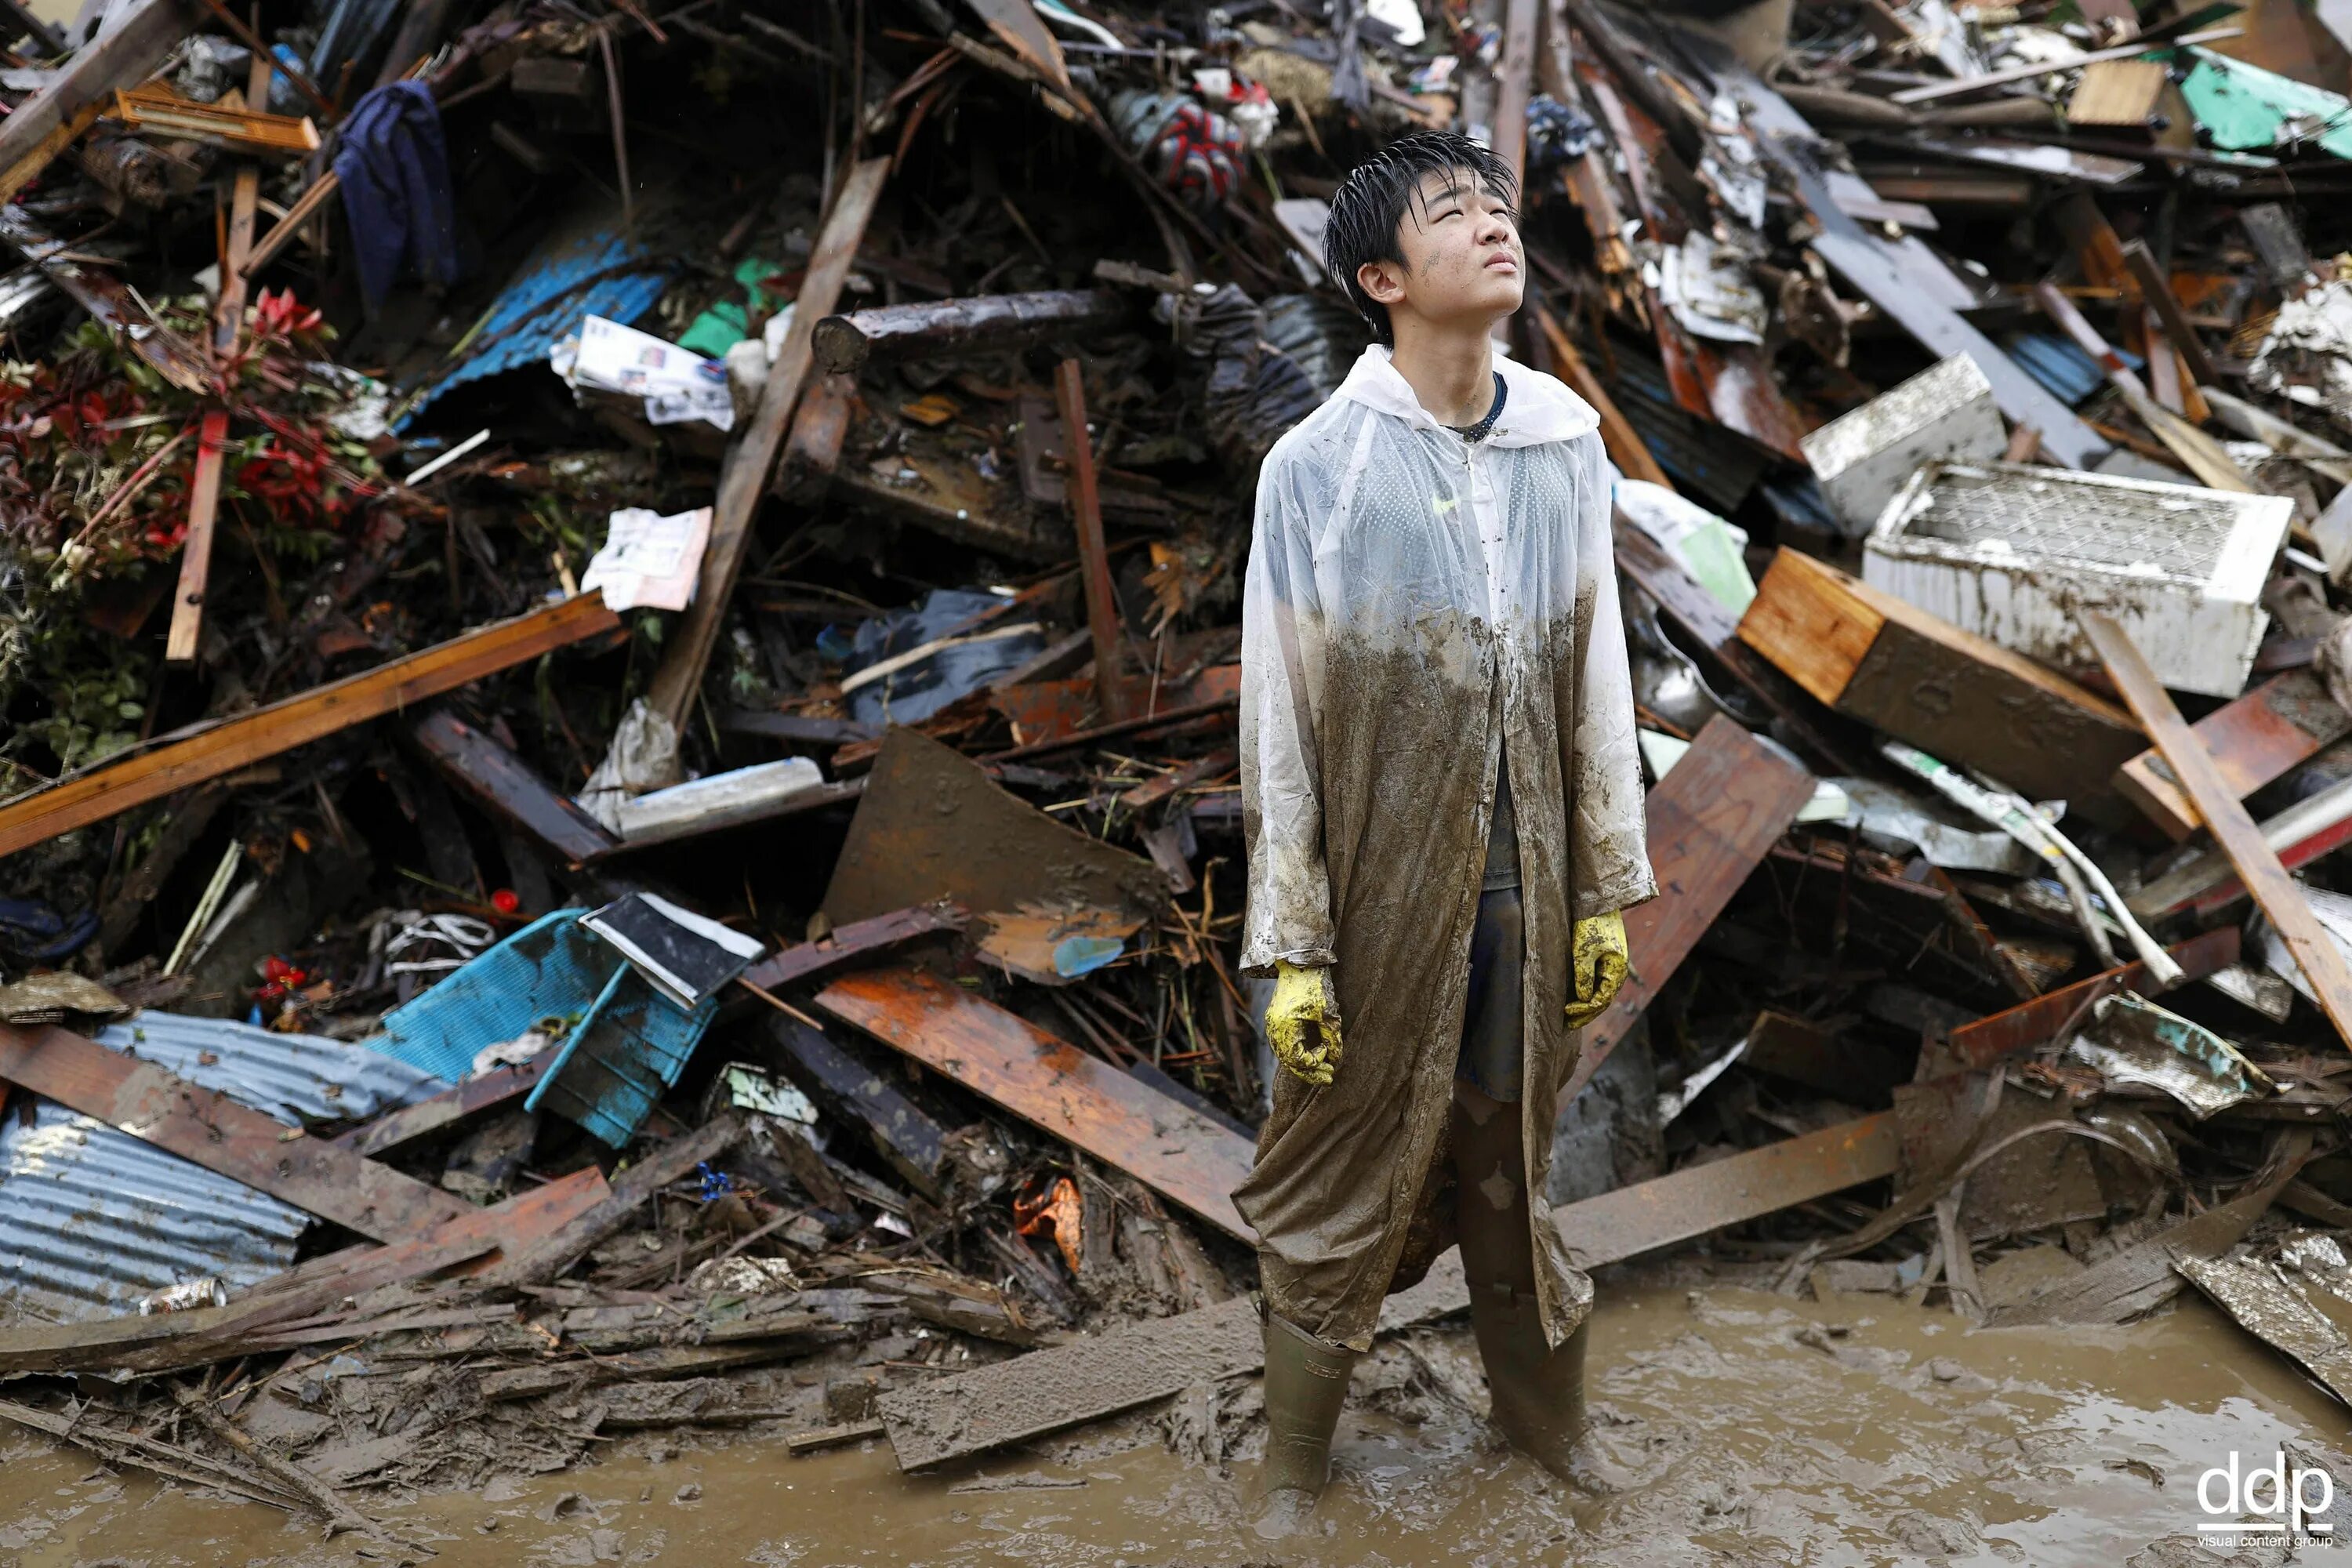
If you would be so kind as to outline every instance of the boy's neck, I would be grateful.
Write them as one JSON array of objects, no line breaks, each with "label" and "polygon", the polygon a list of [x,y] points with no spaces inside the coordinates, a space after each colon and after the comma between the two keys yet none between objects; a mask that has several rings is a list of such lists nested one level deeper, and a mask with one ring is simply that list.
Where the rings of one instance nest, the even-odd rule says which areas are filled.
[{"label": "boy's neck", "polygon": [[1427,322],[1392,317],[1395,342],[1391,362],[1413,392],[1419,404],[1441,424],[1458,427],[1475,425],[1488,414],[1495,397],[1491,329],[1444,330]]}]

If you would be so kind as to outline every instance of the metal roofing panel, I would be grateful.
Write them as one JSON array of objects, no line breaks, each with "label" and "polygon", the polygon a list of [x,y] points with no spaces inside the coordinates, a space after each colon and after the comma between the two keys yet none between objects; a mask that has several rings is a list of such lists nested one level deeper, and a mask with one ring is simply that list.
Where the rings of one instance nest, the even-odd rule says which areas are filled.
[{"label": "metal roofing panel", "polygon": [[98,1042],[219,1091],[289,1126],[316,1121],[365,1119],[443,1091],[451,1086],[431,1073],[362,1045],[306,1035],[276,1033],[233,1021],[150,1011],[97,1033]]},{"label": "metal roofing panel", "polygon": [[[234,1290],[289,1268],[310,1216],[297,1208],[50,1101],[35,1100],[32,1122],[0,1117],[0,1313],[71,1321],[130,1310],[142,1297],[176,1284],[215,1276]],[[284,1122],[366,1118],[437,1094],[448,1086],[435,1076],[364,1047],[317,1037],[275,1034],[231,1021],[148,1012],[99,1033],[100,1043],[174,1072]]]},{"label": "metal roofing panel", "polygon": [[298,1209],[51,1102],[41,1100],[28,1127],[10,1113],[0,1127],[0,1313],[74,1321],[131,1310],[142,1297],[175,1284],[214,1275],[234,1290],[291,1267],[297,1238],[311,1221]]}]

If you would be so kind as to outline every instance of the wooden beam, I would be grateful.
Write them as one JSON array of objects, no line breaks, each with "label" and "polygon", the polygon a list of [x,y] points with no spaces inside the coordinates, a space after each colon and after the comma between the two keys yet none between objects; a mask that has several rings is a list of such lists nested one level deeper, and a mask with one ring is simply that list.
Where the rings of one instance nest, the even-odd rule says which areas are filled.
[{"label": "wooden beam", "polygon": [[241,274],[249,283],[340,188],[339,176],[330,168],[314,180],[282,217],[253,245],[244,263]]},{"label": "wooden beam", "polygon": [[1661,896],[1624,912],[1632,973],[1611,1007],[1581,1032],[1580,1058],[1559,1098],[1561,1116],[1602,1064],[1811,796],[1815,782],[1806,770],[1736,723],[1719,715],[1706,725],[1687,752],[1646,796],[1645,815],[1649,853]]},{"label": "wooden beam", "polygon": [[0,1025],[0,1078],[311,1214],[383,1242],[402,1240],[471,1211],[464,1201],[324,1140],[317,1139],[166,1070],[57,1026],[22,1027]]},{"label": "wooden beam", "polygon": [[1976,768],[2031,798],[2079,798],[2105,792],[2111,772],[2146,747],[2147,740],[2128,713],[2016,653],[1953,626],[1809,556],[1783,548],[1776,555],[1738,628],[1738,638],[1828,706],[1950,762]]},{"label": "wooden beam", "polygon": [[1100,713],[1113,721],[1128,718],[1120,624],[1104,537],[1080,362],[1066,358],[1056,369],[1055,392],[1065,439],[1067,479],[1066,489],[1080,559],[1082,583],[1095,658],[1095,679]]},{"label": "wooden beam", "polygon": [[[2242,800],[2347,734],[2352,734],[2352,718],[2328,696],[2325,685],[2309,668],[2283,673],[2207,715],[2191,727],[2235,797]],[[2175,842],[2184,840],[2201,825],[2201,818],[2159,754],[2151,748],[2126,763],[2115,774],[2116,788]]]},{"label": "wooden beam", "polygon": [[2200,384],[2210,384],[2220,381],[2220,374],[2161,269],[2144,241],[2135,239],[2121,246],[2121,258],[2137,284],[2142,298],[2161,320],[2167,335],[2187,363],[2191,374]]},{"label": "wooden beam", "polygon": [[1675,489],[1666,474],[1549,310],[1538,300],[1529,305],[1562,378],[1600,415],[1602,442],[1612,463],[1627,477]]},{"label": "wooden beam", "polygon": [[[1956,1058],[1972,1068],[1982,1068],[2049,1041],[2072,1022],[2087,1016],[2087,1006],[2102,995],[2126,989],[2147,995],[2161,994],[2165,988],[2151,982],[2144,963],[2135,961],[1951,1029],[1945,1041]],[[2167,951],[2183,971],[2184,983],[2205,978],[2239,961],[2242,936],[2236,926],[2225,926],[2172,944]]]},{"label": "wooden beam", "polygon": [[559,1054],[551,1048],[527,1061],[494,1070],[478,1079],[470,1079],[441,1094],[384,1114],[333,1138],[332,1142],[364,1158],[376,1158],[406,1145],[440,1133],[529,1095]]},{"label": "wooden beam", "polygon": [[566,868],[574,870],[618,847],[621,841],[572,800],[555,790],[511,752],[448,707],[426,714],[410,731],[413,739],[441,774],[470,798]]},{"label": "wooden beam", "polygon": [[753,965],[741,978],[761,989],[773,992],[830,975],[835,971],[881,955],[908,942],[962,930],[967,920],[962,910],[949,903],[940,902],[904,909],[842,925],[819,941],[792,946]]},{"label": "wooden beam", "polygon": [[2148,733],[2259,906],[2287,945],[2340,1037],[2352,1048],[2352,969],[2227,783],[2211,756],[2181,715],[2126,631],[2109,616],[2085,611],[2078,618],[2117,688]]},{"label": "wooden beam", "polygon": [[[1176,1316],[1131,1324],[985,1367],[886,1394],[879,1406],[901,1468],[910,1470],[964,1458],[1173,1395],[1193,1383],[1248,1374],[1263,1366],[1262,1330],[1254,1301],[1244,1297]],[[1597,1268],[1892,1174],[1901,1163],[1900,1142],[1894,1114],[1886,1111],[1554,1209],[1551,1215],[1580,1267]],[[1414,1287],[1387,1300],[1380,1330],[1391,1332],[1466,1309],[1469,1299],[1456,1254],[1449,1253]]]},{"label": "wooden beam", "polygon": [[541,1237],[506,1248],[506,1256],[475,1276],[484,1289],[548,1283],[626,1221],[665,1186],[688,1175],[699,1164],[718,1158],[743,1135],[747,1126],[739,1113],[723,1111],[701,1126],[659,1147],[630,1165],[613,1184],[608,1197]]},{"label": "wooden beam", "polygon": [[207,591],[214,528],[216,522],[219,490],[225,466],[228,415],[225,409],[207,409],[202,416],[198,447],[190,489],[189,510],[165,652],[166,662],[188,664],[196,658],[199,647],[204,600]]},{"label": "wooden beam", "polygon": [[197,11],[184,0],[137,0],[113,31],[84,46],[48,84],[0,121],[0,188],[10,194],[23,186],[73,138],[58,135],[68,125],[87,125],[121,87],[137,85],[153,72],[197,24]]},{"label": "wooden beam", "polygon": [[[247,268],[253,245],[260,174],[258,167],[249,163],[238,168],[235,176],[226,247],[220,268],[214,343],[215,353],[226,353],[234,349],[242,328],[247,291]],[[267,107],[275,58],[266,49],[252,50],[246,101],[256,108]]]},{"label": "wooden beam", "polygon": [[1119,1169],[1237,1239],[1254,1243],[1255,1234],[1234,1207],[1230,1194],[1250,1171],[1254,1156],[1250,1141],[995,1005],[922,971],[880,968],[843,976],[816,995],[815,1005],[1052,1135]]},{"label": "wooden beam", "polygon": [[880,194],[890,160],[879,157],[856,164],[844,183],[814,246],[795,305],[794,319],[749,426],[730,448],[721,472],[710,534],[694,597],[682,622],[672,633],[647,694],[649,704],[681,730],[696,698],[753,537],[752,525],[800,394],[813,368],[812,338],[817,322],[835,310]]},{"label": "wooden beam", "polygon": [[1524,189],[1527,119],[1536,66],[1538,25],[1544,8],[1542,0],[1508,0],[1505,13],[1501,56],[1497,66],[1498,86],[1492,150],[1510,171],[1515,183]]},{"label": "wooden beam", "polygon": [[828,316],[816,323],[813,339],[814,359],[826,374],[856,373],[870,363],[893,363],[911,359],[1002,352],[1057,336],[1084,342],[1137,314],[1129,295],[1113,289],[1097,289],[981,296],[909,302]]},{"label": "wooden beam", "polygon": [[0,858],[297,747],[621,626],[598,595],[568,599],[476,630],[379,667],[236,717],[0,805]]},{"label": "wooden beam", "polygon": [[62,153],[90,128],[102,114],[102,106],[89,103],[58,122],[26,153],[13,165],[0,171],[0,201],[11,201]]}]

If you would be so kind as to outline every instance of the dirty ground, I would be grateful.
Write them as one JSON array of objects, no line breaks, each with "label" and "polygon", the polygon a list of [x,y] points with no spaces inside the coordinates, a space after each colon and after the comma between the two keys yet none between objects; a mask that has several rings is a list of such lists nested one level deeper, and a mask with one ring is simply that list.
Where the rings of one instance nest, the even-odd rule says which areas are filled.
[{"label": "dirty ground", "polygon": [[[757,1430],[731,1438],[711,1431],[625,1437],[582,1470],[408,1497],[378,1509],[381,1521],[450,1565],[646,1563],[1042,1564],[1297,1563],[1328,1564],[1792,1563],[2219,1563],[2221,1557],[2168,1556],[2158,1543],[2195,1540],[2197,1478],[2229,1453],[2324,1456],[2342,1425],[2327,1403],[2200,1300],[2147,1322],[2053,1341],[2032,1331],[1972,1331],[1946,1312],[1851,1295],[1826,1305],[1713,1281],[1688,1266],[1603,1279],[1592,1354],[1600,1426],[1589,1494],[1570,1491],[1499,1446],[1484,1426],[1475,1350],[1465,1329],[1424,1330],[1389,1343],[1359,1372],[1319,1540],[1275,1552],[1247,1534],[1237,1499],[1263,1436],[1251,1382],[1181,1397],[1150,1415],[919,1479],[901,1476],[881,1444],[792,1458]],[[95,1474],[83,1458],[21,1435],[9,1440],[0,1493],[0,1558],[20,1568],[160,1568],[238,1560],[295,1565],[397,1560],[398,1552],[347,1537],[330,1546],[299,1521],[129,1475]]]}]

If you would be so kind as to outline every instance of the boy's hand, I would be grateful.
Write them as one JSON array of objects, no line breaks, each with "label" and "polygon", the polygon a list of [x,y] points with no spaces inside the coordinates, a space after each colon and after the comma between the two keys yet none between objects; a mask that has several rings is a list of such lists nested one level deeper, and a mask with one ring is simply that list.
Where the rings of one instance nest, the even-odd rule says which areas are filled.
[{"label": "boy's hand", "polygon": [[1306,968],[1277,961],[1275,992],[1266,1015],[1266,1030],[1271,1049],[1283,1068],[1304,1081],[1319,1086],[1329,1085],[1341,1054],[1340,1017],[1328,968]]},{"label": "boy's hand", "polygon": [[1565,1007],[1569,1026],[1580,1029],[1601,1015],[1614,998],[1629,973],[1627,938],[1622,916],[1615,912],[1573,922],[1570,977],[1573,995]]}]

